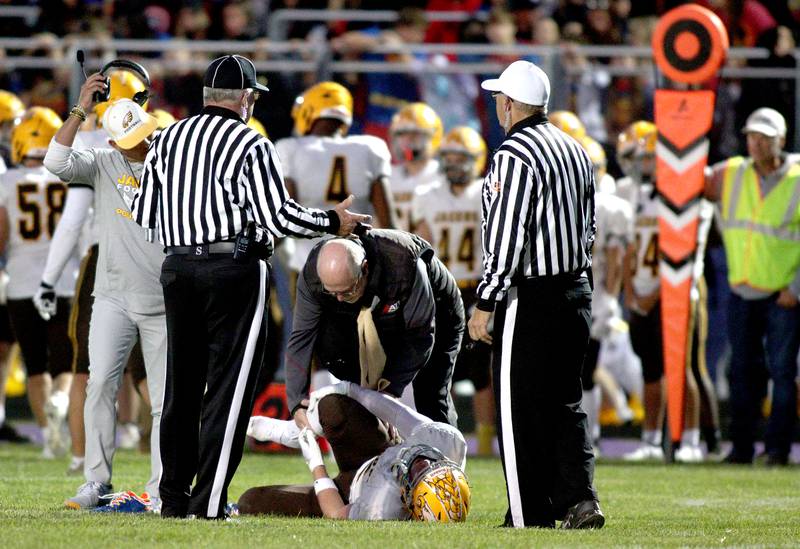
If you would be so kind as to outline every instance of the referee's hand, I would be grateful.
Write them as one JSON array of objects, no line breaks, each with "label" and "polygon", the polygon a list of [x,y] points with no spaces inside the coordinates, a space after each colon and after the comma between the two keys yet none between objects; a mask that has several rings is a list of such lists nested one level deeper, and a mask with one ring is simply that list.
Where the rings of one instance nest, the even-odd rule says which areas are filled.
[{"label": "referee's hand", "polygon": [[339,217],[340,223],[339,231],[337,233],[338,236],[346,236],[352,233],[359,223],[366,225],[367,230],[371,228],[369,224],[372,216],[350,212],[347,208],[352,204],[354,197],[355,196],[351,195],[343,201],[333,208]]},{"label": "referee's hand", "polygon": [[488,330],[489,321],[492,313],[475,308],[468,323],[468,329],[470,337],[475,341],[481,341],[490,345],[492,344],[492,337]]}]

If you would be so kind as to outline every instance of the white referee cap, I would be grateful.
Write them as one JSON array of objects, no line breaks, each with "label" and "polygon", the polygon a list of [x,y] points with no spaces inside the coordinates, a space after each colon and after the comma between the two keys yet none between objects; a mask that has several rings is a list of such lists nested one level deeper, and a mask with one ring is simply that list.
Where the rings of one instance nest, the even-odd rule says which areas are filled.
[{"label": "white referee cap", "polygon": [[102,126],[113,141],[122,149],[131,149],[153,133],[158,126],[158,120],[153,116],[145,112],[140,105],[127,98],[122,98],[112,102],[105,112],[102,118]]},{"label": "white referee cap", "polygon": [[759,133],[769,137],[785,137],[787,130],[786,122],[783,116],[778,111],[765,107],[756,110],[748,116],[744,127],[742,133]]},{"label": "white referee cap", "polygon": [[550,93],[550,85],[548,77],[541,68],[531,62],[520,60],[514,62],[507,67],[497,79],[484,80],[481,84],[482,89],[494,92],[499,92],[514,100],[528,105],[539,106],[546,106],[548,102]]}]

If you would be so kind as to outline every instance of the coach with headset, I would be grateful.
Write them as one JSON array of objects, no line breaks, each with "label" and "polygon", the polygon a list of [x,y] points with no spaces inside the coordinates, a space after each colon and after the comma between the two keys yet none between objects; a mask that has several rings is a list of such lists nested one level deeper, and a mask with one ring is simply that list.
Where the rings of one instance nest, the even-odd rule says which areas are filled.
[{"label": "coach with headset", "polygon": [[[515,61],[498,78],[484,81],[481,86],[495,96],[497,117],[507,136],[495,153],[482,192],[484,274],[477,290],[479,301],[468,325],[471,338],[494,344],[494,378],[500,439],[509,503],[505,526],[519,527],[554,527],[557,519],[563,528],[599,528],[605,523],[593,486],[594,460],[584,412],[581,408],[581,369],[588,344],[591,312],[591,288],[587,273],[591,267],[591,248],[595,237],[594,206],[595,185],[591,160],[579,143],[549,123],[546,114],[550,90],[549,79],[539,67],[527,61]],[[495,312],[494,339],[487,330],[491,312]]]},{"label": "coach with headset", "polygon": [[[256,100],[269,89],[258,82],[254,64],[242,55],[228,55],[215,59],[205,72],[203,93],[204,107],[201,113],[171,125],[156,137],[147,155],[139,191],[132,209],[134,220],[148,229],[156,229],[167,254],[161,273],[167,320],[168,355],[161,435],[162,475],[160,485],[163,517],[224,518],[228,486],[240,461],[257,377],[264,350],[269,279],[267,260],[271,253],[272,235],[308,238],[329,234],[349,235],[358,222],[368,222],[370,217],[347,212],[352,196],[329,211],[306,208],[291,200],[286,190],[279,161],[272,142],[247,126]],[[190,492],[190,485],[196,474],[197,480]]]}]

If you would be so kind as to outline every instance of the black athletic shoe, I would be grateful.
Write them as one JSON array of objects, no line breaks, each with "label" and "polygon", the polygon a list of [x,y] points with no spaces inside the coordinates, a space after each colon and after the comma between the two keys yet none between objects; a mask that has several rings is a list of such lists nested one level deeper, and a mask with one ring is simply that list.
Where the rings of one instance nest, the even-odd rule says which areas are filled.
[{"label": "black athletic shoe", "polygon": [[14,443],[29,443],[30,441],[28,438],[21,435],[11,426],[7,423],[4,423],[0,428],[0,441],[4,441]]},{"label": "black athletic shoe", "polygon": [[722,460],[722,463],[729,464],[740,464],[753,465],[753,457],[749,457],[739,454],[735,450],[731,450],[729,454]]},{"label": "black athletic shoe", "polygon": [[596,500],[586,500],[571,507],[568,511],[561,525],[561,529],[598,529],[602,528],[605,522],[605,518]]}]

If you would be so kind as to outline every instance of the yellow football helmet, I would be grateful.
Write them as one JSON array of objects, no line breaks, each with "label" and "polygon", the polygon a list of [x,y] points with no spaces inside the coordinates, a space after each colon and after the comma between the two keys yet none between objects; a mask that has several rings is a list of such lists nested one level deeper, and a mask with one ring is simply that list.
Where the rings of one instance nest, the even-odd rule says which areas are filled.
[{"label": "yellow football helmet", "polygon": [[548,115],[548,118],[550,122],[561,130],[580,142],[587,134],[585,127],[576,114],[570,111],[562,110],[560,111],[556,111]]},{"label": "yellow football helmet", "polygon": [[331,118],[342,121],[348,128],[352,124],[353,106],[353,98],[348,89],[336,82],[326,81],[314,85],[297,98],[291,112],[295,127],[295,133],[300,136],[306,135],[312,128],[314,122],[321,118]]},{"label": "yellow football helmet", "polygon": [[607,162],[605,151],[599,143],[589,136],[585,136],[581,142],[594,166],[596,178],[598,181],[606,174]]},{"label": "yellow football helmet", "polygon": [[[409,103],[393,115],[390,126],[390,135],[393,149],[397,157],[406,160],[415,160],[424,156],[429,157],[433,156],[439,148],[443,134],[443,126],[440,118],[432,108],[423,102]],[[406,141],[407,137],[411,139]]]},{"label": "yellow football helmet", "polygon": [[172,114],[162,109],[155,109],[150,113],[157,119],[158,123],[157,129],[162,130],[175,122],[176,120]]},{"label": "yellow football helmet", "polygon": [[[98,104],[94,108],[99,126],[106,109],[113,101],[123,98],[132,99],[137,92],[145,91],[146,87],[140,78],[131,72],[123,70],[116,70],[107,74],[111,82],[109,100]],[[143,109],[147,110],[147,101],[143,106]]]},{"label": "yellow football helmet", "polygon": [[24,104],[22,102],[15,94],[4,90],[0,90],[0,124],[21,118],[25,110]]},{"label": "yellow football helmet", "polygon": [[[452,174],[463,183],[467,183],[482,175],[486,163],[487,145],[479,133],[470,127],[466,126],[459,126],[450,130],[444,137],[438,151],[442,170],[452,182],[457,183],[449,176]],[[467,162],[454,162],[447,156],[449,152],[467,156]],[[453,173],[458,171],[462,173]]]},{"label": "yellow football helmet", "polygon": [[264,137],[269,137],[264,126],[260,121],[255,118],[251,116],[247,124],[248,127],[255,130]]},{"label": "yellow football helmet", "polygon": [[51,140],[63,123],[61,119],[52,109],[38,106],[27,109],[24,113],[21,122],[12,130],[11,143],[11,154],[13,164],[19,164],[25,157],[43,158]]},{"label": "yellow football helmet", "polygon": [[418,444],[402,450],[391,469],[398,475],[401,486],[401,498],[414,520],[434,522],[462,522],[466,520],[471,504],[471,490],[465,474],[457,464],[450,460],[440,451],[428,445]]},{"label": "yellow football helmet", "polygon": [[655,154],[657,135],[656,125],[651,122],[640,120],[632,123],[618,136],[616,151],[617,160],[621,168],[626,175],[640,173],[652,172],[651,161]]}]

